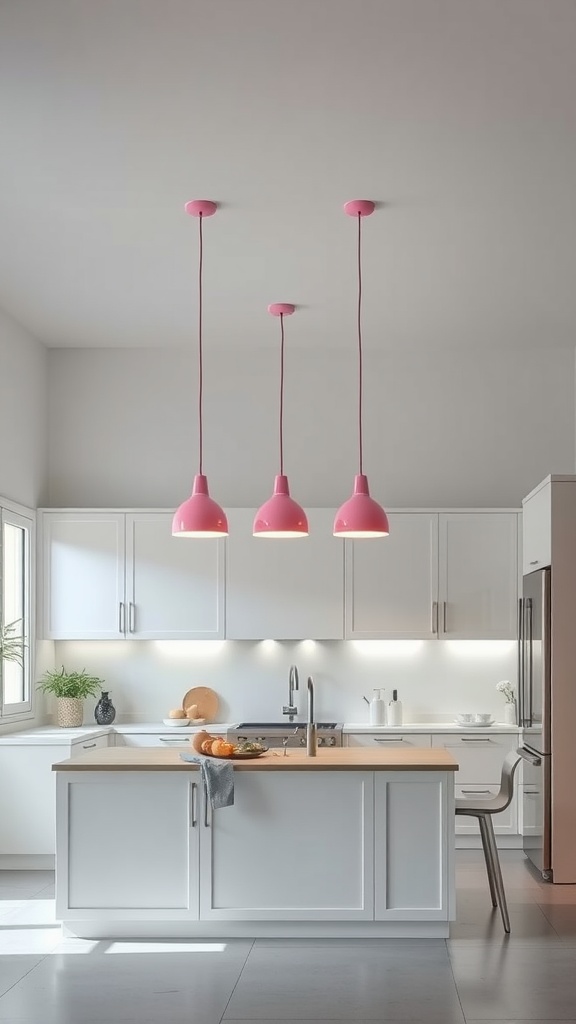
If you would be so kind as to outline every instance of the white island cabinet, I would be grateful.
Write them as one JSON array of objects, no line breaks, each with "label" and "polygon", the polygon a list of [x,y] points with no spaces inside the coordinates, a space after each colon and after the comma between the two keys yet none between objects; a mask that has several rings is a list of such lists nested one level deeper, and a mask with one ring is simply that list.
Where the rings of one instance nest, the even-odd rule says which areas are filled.
[{"label": "white island cabinet", "polygon": [[454,758],[441,750],[319,750],[315,759],[296,749],[289,750],[286,757],[271,752],[256,761],[235,762],[235,805],[215,810],[210,809],[197,765],[181,760],[176,750],[118,748],[54,766],[57,773],[57,914],[70,933],[91,938],[153,936],[446,936],[454,908],[453,870]]}]

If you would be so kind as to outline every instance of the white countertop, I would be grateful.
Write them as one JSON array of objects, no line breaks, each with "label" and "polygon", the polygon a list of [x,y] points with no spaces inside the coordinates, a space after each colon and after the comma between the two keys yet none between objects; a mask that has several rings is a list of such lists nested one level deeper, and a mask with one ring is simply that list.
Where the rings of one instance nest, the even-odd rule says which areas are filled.
[{"label": "white countertop", "polygon": [[512,726],[497,722],[490,726],[482,727],[459,725],[452,721],[445,722],[429,722],[419,723],[408,722],[400,726],[376,726],[366,722],[358,723],[345,723],[343,729],[344,734],[355,733],[465,733],[471,732],[478,733],[516,733],[520,731],[517,725]]},{"label": "white countertop", "polygon": [[[169,727],[157,722],[145,723],[115,723],[111,726],[88,725],[71,729],[48,725],[0,734],[0,745],[66,745],[83,740],[109,734],[165,734],[186,736],[206,728],[212,733],[223,734],[236,723],[209,723],[205,726]],[[355,723],[344,723],[343,730],[344,734],[355,733],[426,733],[430,734],[447,733],[465,733],[472,732],[480,734],[493,733],[520,733],[519,727],[496,723],[489,727],[480,728],[456,725],[453,721],[443,722],[407,723],[397,727],[387,726],[375,726],[365,722]]]},{"label": "white countertop", "polygon": [[95,726],[85,726],[77,728],[64,728],[53,725],[49,725],[20,730],[9,733],[0,734],[0,745],[66,745],[89,738],[93,738],[111,733],[115,730],[109,726]]}]

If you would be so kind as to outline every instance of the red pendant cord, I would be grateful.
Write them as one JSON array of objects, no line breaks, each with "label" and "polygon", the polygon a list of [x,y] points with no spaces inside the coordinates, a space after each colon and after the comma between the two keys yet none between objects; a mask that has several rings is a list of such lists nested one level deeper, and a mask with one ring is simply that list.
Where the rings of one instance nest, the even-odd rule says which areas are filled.
[{"label": "red pendant cord", "polygon": [[284,400],[283,401],[284,388],[284,314],[280,313],[281,340],[280,395],[280,415],[279,428],[280,450],[280,475],[284,474],[283,436],[283,410]]},{"label": "red pendant cord", "polygon": [[203,217],[200,212],[199,219],[199,260],[198,283],[199,302],[198,307],[198,340],[199,362],[199,399],[198,403],[199,425],[199,474],[202,475],[203,471],[203,417],[202,413],[203,391],[203,365],[202,332],[203,298],[202,285],[203,263],[203,242],[202,223]]},{"label": "red pendant cord", "polygon": [[363,436],[362,413],[363,387],[362,337],[361,318],[362,290],[361,240],[361,215],[358,214],[357,262],[358,276],[357,328],[358,340],[359,376],[359,407],[358,411],[359,431],[359,474],[363,475]]}]

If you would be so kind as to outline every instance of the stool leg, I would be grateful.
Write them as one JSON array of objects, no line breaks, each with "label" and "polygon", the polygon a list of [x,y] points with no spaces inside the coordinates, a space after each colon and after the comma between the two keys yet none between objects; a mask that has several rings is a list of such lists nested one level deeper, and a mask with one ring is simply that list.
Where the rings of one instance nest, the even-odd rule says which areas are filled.
[{"label": "stool leg", "polygon": [[486,814],[486,831],[493,864],[496,890],[499,902],[501,914],[505,932],[510,934],[510,923],[502,876],[491,816]]},{"label": "stool leg", "polygon": [[479,815],[478,819],[484,854],[492,904],[493,907],[497,907],[498,903],[494,877],[494,870],[487,832],[487,827],[485,815]]}]

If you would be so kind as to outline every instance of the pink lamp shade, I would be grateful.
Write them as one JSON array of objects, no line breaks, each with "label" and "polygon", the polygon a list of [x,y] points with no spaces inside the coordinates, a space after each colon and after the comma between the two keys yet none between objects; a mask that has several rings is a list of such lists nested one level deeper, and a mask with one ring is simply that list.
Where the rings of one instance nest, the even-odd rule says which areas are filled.
[{"label": "pink lamp shade", "polygon": [[228,524],[225,512],[209,495],[206,475],[198,474],[194,478],[193,488],[191,496],[182,503],[175,513],[172,526],[172,533],[173,537],[194,538],[216,538],[228,535]]},{"label": "pink lamp shade", "polygon": [[333,535],[353,539],[373,538],[387,536],[389,532],[389,525],[387,516],[384,510],[375,500],[370,497],[367,476],[358,473],[355,478],[353,495],[339,509],[335,517]]},{"label": "pink lamp shade", "polygon": [[256,514],[253,526],[253,536],[276,539],[307,537],[309,532],[307,517],[302,507],[290,497],[288,480],[287,476],[280,474],[275,477],[274,489],[272,497],[262,505]]}]

